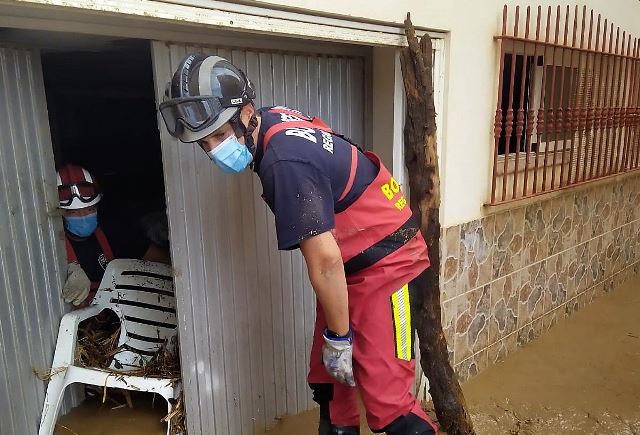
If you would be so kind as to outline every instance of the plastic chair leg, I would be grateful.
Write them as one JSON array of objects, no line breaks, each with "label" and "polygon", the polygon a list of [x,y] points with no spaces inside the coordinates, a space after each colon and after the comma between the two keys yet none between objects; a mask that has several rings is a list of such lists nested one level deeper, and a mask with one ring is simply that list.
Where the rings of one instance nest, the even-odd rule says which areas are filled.
[{"label": "plastic chair leg", "polygon": [[57,420],[65,389],[67,385],[64,374],[59,374],[53,376],[49,382],[46,393],[39,431],[37,435],[52,435],[54,431]]},{"label": "plastic chair leg", "polygon": [[[179,395],[180,389],[172,386],[169,386],[159,393],[163,397],[167,403],[167,413],[169,414],[173,411],[173,406],[170,399],[177,399],[178,395]],[[167,426],[167,435],[170,435],[170,424],[168,421]]]}]

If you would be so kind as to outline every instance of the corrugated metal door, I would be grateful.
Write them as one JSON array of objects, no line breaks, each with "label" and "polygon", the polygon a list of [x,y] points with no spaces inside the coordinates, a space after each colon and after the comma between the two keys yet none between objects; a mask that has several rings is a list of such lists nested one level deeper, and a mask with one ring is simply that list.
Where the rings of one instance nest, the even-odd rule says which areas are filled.
[{"label": "corrugated metal door", "polygon": [[65,265],[61,218],[56,216],[55,211],[58,204],[54,164],[39,53],[35,51],[0,47],[0,342],[0,434],[36,434],[44,397],[44,383],[35,377],[32,368],[45,369],[50,366],[60,319],[65,309],[60,298],[62,275]]},{"label": "corrugated metal door", "polygon": [[[315,312],[314,297],[300,252],[278,253],[273,218],[260,197],[262,190],[258,179],[249,172],[236,176],[226,176],[217,170],[197,146],[179,143],[169,136],[160,119],[160,124],[173,257],[176,279],[183,374],[186,385],[186,402],[190,434],[242,434],[259,433],[277,417],[309,409],[312,405],[305,380]],[[318,114],[335,129],[361,143],[364,137],[365,63],[362,57],[337,57],[248,50],[210,49],[153,42],[153,51],[157,95],[161,102],[165,87],[179,61],[190,51],[217,53],[244,69],[258,89],[257,106],[284,105],[312,114]]]}]

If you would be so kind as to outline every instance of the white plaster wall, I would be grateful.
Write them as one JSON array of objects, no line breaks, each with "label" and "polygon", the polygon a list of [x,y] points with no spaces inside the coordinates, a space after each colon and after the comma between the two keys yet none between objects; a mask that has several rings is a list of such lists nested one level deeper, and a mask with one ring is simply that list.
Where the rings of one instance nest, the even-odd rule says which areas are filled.
[{"label": "white plaster wall", "polygon": [[[397,0],[393,2],[364,0],[320,2],[313,0],[257,0],[256,5],[276,5],[351,17],[400,23],[404,20],[406,12],[410,11],[414,25],[447,32],[446,45],[445,83],[444,130],[443,138],[445,151],[441,163],[441,172],[443,179],[443,225],[448,226],[470,221],[483,215],[483,204],[488,199],[490,184],[491,158],[493,145],[493,118],[495,110],[498,67],[498,45],[492,37],[500,32],[502,10],[505,0]],[[607,18],[634,36],[640,37],[640,0],[584,0],[580,3],[570,2],[571,7],[584,5]],[[565,2],[542,0],[534,5],[541,4],[544,10],[547,6],[567,6]],[[526,2],[506,1],[510,5],[520,4],[526,8]],[[380,98],[388,98],[388,88]],[[374,66],[374,84],[376,79]]]}]

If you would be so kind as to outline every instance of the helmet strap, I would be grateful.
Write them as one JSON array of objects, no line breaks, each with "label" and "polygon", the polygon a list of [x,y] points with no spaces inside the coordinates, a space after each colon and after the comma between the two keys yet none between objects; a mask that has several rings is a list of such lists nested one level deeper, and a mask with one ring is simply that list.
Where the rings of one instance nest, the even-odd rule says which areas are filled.
[{"label": "helmet strap", "polygon": [[253,138],[253,134],[258,125],[257,117],[255,111],[252,115],[248,122],[248,126],[245,126],[241,119],[239,110],[236,115],[230,120],[230,122],[235,134],[240,137],[244,137],[245,141],[245,145],[248,147],[253,156],[255,156],[256,146]]}]

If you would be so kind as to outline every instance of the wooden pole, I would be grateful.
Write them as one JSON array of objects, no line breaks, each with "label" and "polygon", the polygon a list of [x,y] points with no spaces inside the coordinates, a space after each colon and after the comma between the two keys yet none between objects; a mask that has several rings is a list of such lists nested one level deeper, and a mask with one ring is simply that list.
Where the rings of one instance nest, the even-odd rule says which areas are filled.
[{"label": "wooden pole", "polygon": [[417,278],[422,294],[415,320],[420,343],[421,365],[428,379],[438,421],[449,435],[470,435],[475,433],[461,388],[449,361],[446,341],[443,333],[441,319],[439,278],[440,262],[439,242],[440,236],[439,210],[440,204],[440,185],[436,144],[436,129],[432,74],[432,45],[430,37],[426,34],[418,41],[408,13],[404,28],[409,46],[401,50],[400,55],[407,107],[404,135],[405,164],[408,168],[410,192],[410,205],[414,215],[419,218],[421,231],[427,243],[431,266]]}]

